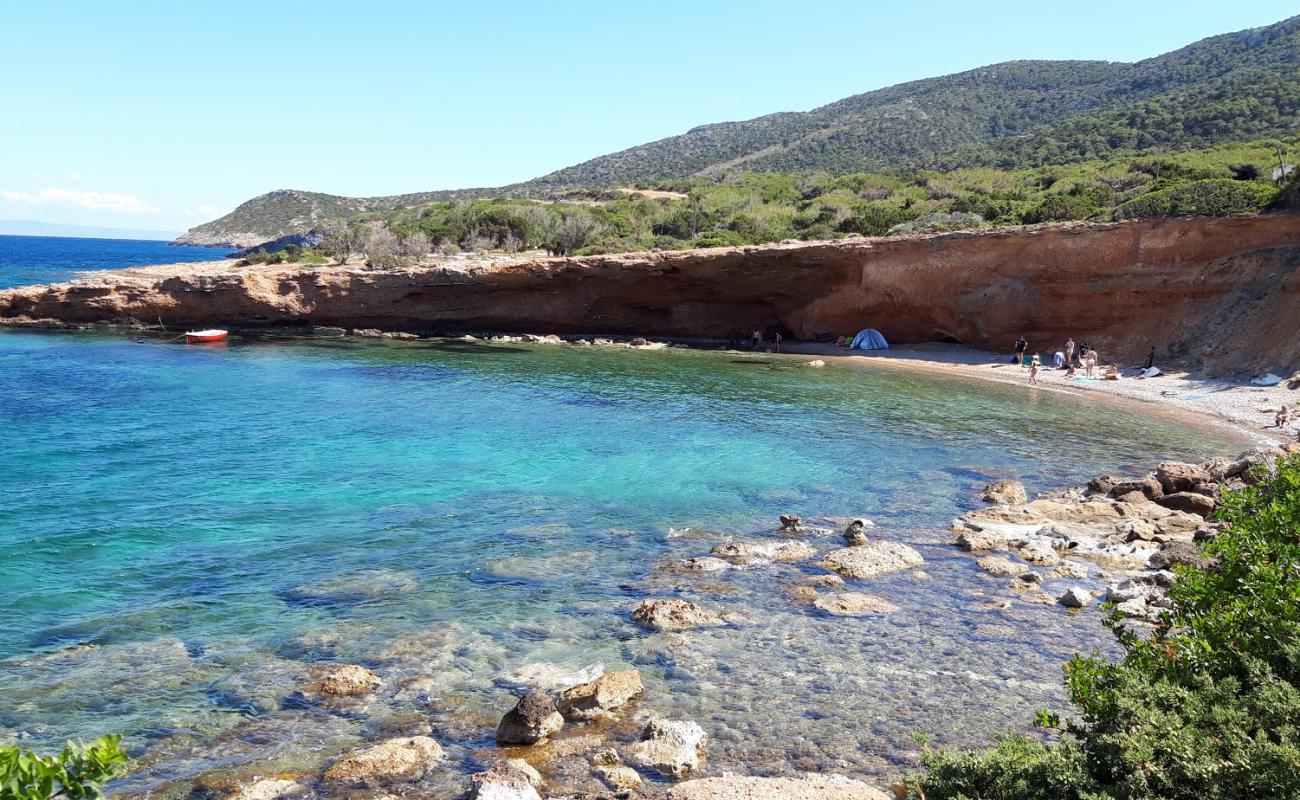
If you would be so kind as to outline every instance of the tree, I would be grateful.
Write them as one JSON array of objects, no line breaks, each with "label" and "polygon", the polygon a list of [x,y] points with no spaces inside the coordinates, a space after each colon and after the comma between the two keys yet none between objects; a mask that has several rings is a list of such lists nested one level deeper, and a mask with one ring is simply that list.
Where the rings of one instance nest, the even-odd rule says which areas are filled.
[{"label": "tree", "polygon": [[417,231],[403,237],[401,243],[401,250],[403,254],[417,262],[428,256],[432,249],[431,241],[428,235]]},{"label": "tree", "polygon": [[546,245],[546,249],[556,255],[566,255],[589,244],[599,230],[598,224],[588,213],[579,211],[571,213],[564,218],[554,231],[550,240]]},{"label": "tree", "polygon": [[0,745],[0,800],[50,800],[54,798],[71,798],[82,800],[104,798],[101,785],[125,772],[127,756],[120,746],[121,736],[111,735],[102,737],[88,745],[69,743],[57,756],[43,756],[21,750],[15,745]]},{"label": "tree", "polygon": [[350,256],[357,251],[361,241],[361,229],[348,225],[344,220],[332,220],[321,225],[318,230],[324,235],[319,245],[320,249],[327,254],[337,259],[339,264],[345,264]]},{"label": "tree", "polygon": [[369,233],[363,247],[368,266],[382,269],[400,266],[402,262],[400,254],[400,243],[396,235],[386,228],[377,228]]}]

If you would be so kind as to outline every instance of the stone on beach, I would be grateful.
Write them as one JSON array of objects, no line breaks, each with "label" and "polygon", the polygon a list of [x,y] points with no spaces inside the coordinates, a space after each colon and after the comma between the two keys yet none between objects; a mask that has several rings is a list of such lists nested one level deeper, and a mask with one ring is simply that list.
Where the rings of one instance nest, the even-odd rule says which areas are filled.
[{"label": "stone on beach", "polygon": [[645,691],[638,669],[630,669],[606,673],[595,680],[566,689],[561,693],[557,704],[560,712],[566,719],[578,721],[598,719],[612,716],[614,712]]},{"label": "stone on beach", "polygon": [[521,759],[509,759],[495,763],[487,770],[471,776],[472,787],[471,796],[474,800],[541,800],[536,788],[541,784],[541,776],[537,771]]},{"label": "stone on beach", "polygon": [[418,780],[435,763],[443,758],[443,751],[439,744],[427,736],[417,736],[391,739],[375,745],[347,752],[334,761],[324,774],[326,782],[369,782]]},{"label": "stone on beach", "polygon": [[917,551],[905,544],[889,541],[875,541],[862,545],[857,545],[833,551],[825,556],[820,565],[846,577],[855,578],[865,578],[880,574],[899,571],[924,564],[924,559]]},{"label": "stone on beach", "polygon": [[982,498],[985,502],[1011,505],[1022,505],[1028,502],[1028,495],[1023,484],[1013,480],[1002,480],[987,485],[983,491]]},{"label": "stone on beach", "polygon": [[701,626],[723,625],[722,617],[688,601],[674,598],[644,599],[631,614],[631,619],[657,631],[682,631]]},{"label": "stone on beach", "polygon": [[687,781],[669,789],[668,800],[891,800],[890,795],[867,784],[838,775],[809,773],[796,778],[784,777],[766,777],[726,776],[705,778]]},{"label": "stone on beach", "polygon": [[521,698],[512,709],[503,716],[496,731],[496,740],[503,744],[535,744],[558,732],[564,726],[564,719],[553,700],[543,692],[533,691]]},{"label": "stone on beach", "polygon": [[354,697],[366,695],[375,690],[381,683],[380,677],[368,669],[357,665],[343,664],[327,664],[310,667],[307,673],[308,683],[301,689],[304,695],[310,697]]},{"label": "stone on beach", "polygon": [[888,601],[868,594],[855,592],[845,592],[820,596],[812,603],[815,607],[827,613],[837,616],[860,616],[868,614],[879,614],[890,613],[898,611],[899,607]]},{"label": "stone on beach", "polygon": [[698,768],[709,738],[696,722],[652,719],[643,730],[641,740],[628,748],[628,760],[635,766],[654,769],[667,777],[681,780]]},{"label": "stone on beach", "polygon": [[1058,599],[1059,603],[1069,608],[1084,608],[1091,604],[1094,598],[1088,591],[1079,587],[1069,587]]}]

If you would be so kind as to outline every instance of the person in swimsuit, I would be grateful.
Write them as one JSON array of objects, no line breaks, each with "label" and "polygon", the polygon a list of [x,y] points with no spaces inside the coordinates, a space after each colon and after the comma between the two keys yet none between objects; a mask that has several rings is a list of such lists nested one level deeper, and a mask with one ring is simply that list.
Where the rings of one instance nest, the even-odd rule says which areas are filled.
[{"label": "person in swimsuit", "polygon": [[1037,378],[1038,372],[1041,365],[1039,354],[1034,354],[1029,366],[1030,371],[1029,382],[1030,384],[1035,385],[1038,383]]},{"label": "person in swimsuit", "polygon": [[1022,366],[1026,366],[1025,355],[1027,351],[1027,342],[1022,335],[1017,338],[1015,345],[1015,351],[1014,362]]}]

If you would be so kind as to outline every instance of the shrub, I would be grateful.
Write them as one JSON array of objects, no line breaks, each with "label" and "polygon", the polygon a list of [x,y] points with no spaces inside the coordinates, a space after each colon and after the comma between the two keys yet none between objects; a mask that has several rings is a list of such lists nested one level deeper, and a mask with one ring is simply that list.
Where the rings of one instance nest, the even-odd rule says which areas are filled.
[{"label": "shrub", "polygon": [[993,749],[980,754],[928,753],[929,774],[918,779],[928,799],[1069,800],[1288,800],[1300,796],[1300,454],[1273,465],[1256,468],[1253,485],[1223,497],[1218,517],[1227,527],[1201,550],[1211,561],[1207,568],[1177,567],[1178,579],[1169,592],[1171,610],[1147,639],[1125,629],[1116,611],[1107,622],[1125,652],[1115,664],[1095,656],[1073,658],[1066,667],[1066,686],[1080,717],[1067,723],[1060,743],[1042,744],[1023,737],[1006,737]]},{"label": "shrub", "polygon": [[0,745],[0,800],[47,800],[51,798],[103,798],[101,785],[125,772],[127,758],[120,746],[120,736],[111,735],[102,737],[88,745],[69,743],[57,756],[43,756],[21,750],[15,745]]},{"label": "shrub", "polygon": [[1117,218],[1146,218],[1172,216],[1225,216],[1259,211],[1269,206],[1277,196],[1278,190],[1274,187],[1259,183],[1229,180],[1200,180],[1155,191],[1124,203],[1117,208],[1115,213]]}]

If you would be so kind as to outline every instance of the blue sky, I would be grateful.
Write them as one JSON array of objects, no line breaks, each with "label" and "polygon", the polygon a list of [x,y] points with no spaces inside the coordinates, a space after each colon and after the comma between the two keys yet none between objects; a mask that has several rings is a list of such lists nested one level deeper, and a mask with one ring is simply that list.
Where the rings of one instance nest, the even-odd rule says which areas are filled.
[{"label": "blue sky", "polygon": [[506,184],[707,123],[808,108],[883,86],[1018,58],[1139,60],[1215,34],[1276,22],[1298,11],[1293,2],[1221,2],[1142,0],[1085,2],[802,2],[510,2],[254,2],[46,0],[5,4],[1,25],[0,218],[180,230],[224,213],[249,197],[279,187],[362,195]]}]

